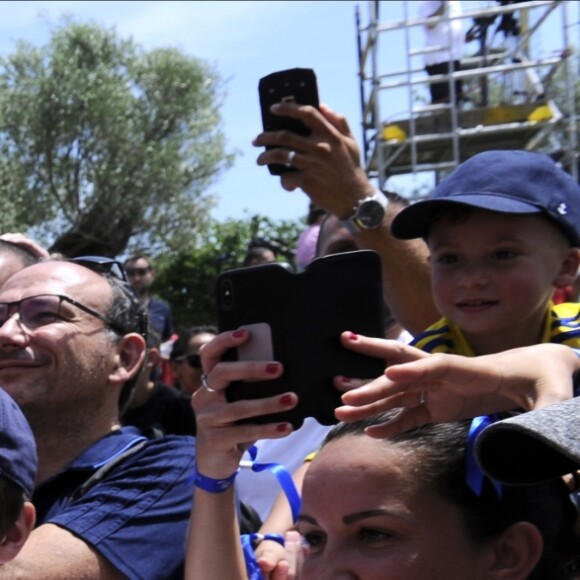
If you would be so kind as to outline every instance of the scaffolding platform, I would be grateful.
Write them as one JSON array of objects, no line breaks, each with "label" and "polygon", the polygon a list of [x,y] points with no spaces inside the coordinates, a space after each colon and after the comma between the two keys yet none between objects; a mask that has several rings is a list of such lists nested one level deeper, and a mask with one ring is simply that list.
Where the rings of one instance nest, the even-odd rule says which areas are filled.
[{"label": "scaffolding platform", "polygon": [[[394,175],[414,174],[425,171],[446,172],[477,153],[495,149],[518,149],[548,152],[578,179],[578,154],[574,86],[568,30],[567,1],[543,0],[525,1],[505,5],[499,2],[462,2],[466,9],[458,16],[445,13],[441,16],[425,18],[412,17],[409,12],[417,8],[418,2],[401,2],[402,20],[381,21],[378,15],[385,12],[387,3],[371,0],[368,4],[369,23],[363,26],[358,9],[356,15],[358,39],[364,163],[368,176],[377,179],[379,188],[387,189],[385,180]],[[522,24],[518,31],[497,46],[488,37],[488,27],[480,32],[478,49],[462,58],[459,70],[449,70],[447,74],[427,76],[422,60],[428,50],[423,45],[423,27],[440,18],[449,22],[459,19],[468,23],[492,23],[506,14]],[[427,94],[429,85],[436,82],[449,82],[450,104],[427,105],[418,95]],[[551,53],[543,54],[536,48],[544,46],[539,36],[549,21],[556,22],[559,17],[561,26],[557,40]],[[468,90],[462,99],[455,99],[455,82],[460,78]],[[392,58],[395,50],[404,57],[405,65],[401,68],[399,59]],[[393,104],[402,102],[406,110],[393,111]],[[436,48],[450,50],[451,36],[448,45]],[[553,82],[558,75],[561,79],[559,86]]]},{"label": "scaffolding platform", "polygon": [[[550,102],[538,102],[527,104],[509,105],[461,110],[457,112],[457,128],[454,129],[449,111],[439,111],[416,116],[413,125],[410,120],[405,120],[384,124],[381,137],[384,154],[383,161],[388,172],[387,176],[411,173],[419,166],[424,170],[435,170],[454,166],[481,152],[493,149],[511,149],[534,150],[539,142],[543,141],[552,129],[561,119],[559,112]],[[460,141],[459,156],[456,160],[452,144],[452,132],[455,130]],[[373,175],[378,175],[379,171],[375,155],[367,165],[367,171]],[[413,159],[410,140],[414,130],[415,159]]]}]

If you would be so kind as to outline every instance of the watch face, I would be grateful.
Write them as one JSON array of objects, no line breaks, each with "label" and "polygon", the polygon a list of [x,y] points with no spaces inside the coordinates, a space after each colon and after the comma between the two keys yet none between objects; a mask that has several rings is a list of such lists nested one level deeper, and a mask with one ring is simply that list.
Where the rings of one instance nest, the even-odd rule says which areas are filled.
[{"label": "watch face", "polygon": [[363,228],[368,229],[376,228],[381,224],[385,214],[385,210],[382,204],[376,200],[370,199],[372,200],[367,200],[359,206],[357,220]]}]

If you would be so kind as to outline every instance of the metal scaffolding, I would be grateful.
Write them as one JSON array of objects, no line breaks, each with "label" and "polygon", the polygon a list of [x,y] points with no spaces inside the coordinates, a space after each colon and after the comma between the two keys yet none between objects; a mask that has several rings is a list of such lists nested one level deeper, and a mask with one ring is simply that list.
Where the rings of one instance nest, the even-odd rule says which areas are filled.
[{"label": "metal scaffolding", "polygon": [[[494,149],[524,149],[549,153],[578,179],[578,170],[574,78],[568,32],[568,3],[564,1],[529,1],[502,5],[498,2],[462,2],[464,29],[477,27],[479,46],[461,60],[460,70],[430,77],[425,73],[422,58],[429,49],[423,47],[423,26],[437,18],[454,19],[450,16],[420,18],[411,16],[418,3],[403,1],[403,20],[382,23],[379,18],[382,2],[368,1],[368,23],[363,26],[358,8],[356,15],[365,166],[369,177],[376,178],[381,189],[390,176],[432,171],[439,177],[478,152]],[[540,55],[534,49],[549,20],[558,22],[557,48],[547,55]],[[494,21],[504,15],[518,20],[518,30],[509,39],[507,33],[498,47],[492,32]],[[428,104],[429,83],[448,81],[451,98],[448,104]],[[463,79],[465,98],[456,104],[454,79]],[[387,65],[402,61],[394,57],[396,51],[404,54],[404,66],[390,71]],[[556,85],[565,93],[556,95]],[[563,76],[557,85],[552,81]]]}]

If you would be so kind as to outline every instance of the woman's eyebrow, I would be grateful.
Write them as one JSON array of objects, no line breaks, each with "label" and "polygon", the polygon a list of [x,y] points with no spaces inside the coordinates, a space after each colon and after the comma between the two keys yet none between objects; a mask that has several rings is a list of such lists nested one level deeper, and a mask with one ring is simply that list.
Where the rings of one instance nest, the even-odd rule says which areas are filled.
[{"label": "woman's eyebrow", "polygon": [[342,518],[342,521],[346,524],[351,524],[364,519],[372,517],[385,516],[395,517],[402,520],[408,520],[408,516],[403,512],[384,509],[374,509],[370,510],[367,510],[347,515]]},{"label": "woman's eyebrow", "polygon": [[303,521],[309,523],[313,525],[318,525],[318,523],[316,519],[312,517],[305,514],[300,514],[297,518],[297,522]]}]

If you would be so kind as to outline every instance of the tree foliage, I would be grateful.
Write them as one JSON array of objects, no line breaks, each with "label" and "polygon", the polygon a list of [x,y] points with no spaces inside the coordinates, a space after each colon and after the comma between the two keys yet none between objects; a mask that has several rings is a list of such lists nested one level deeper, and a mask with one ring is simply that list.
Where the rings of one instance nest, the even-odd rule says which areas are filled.
[{"label": "tree foliage", "polygon": [[[258,238],[272,241],[293,251],[297,239],[305,224],[300,222],[285,221],[275,222],[264,216],[256,215],[246,220],[227,220],[223,222],[212,221],[208,223],[206,235],[199,238],[194,246],[161,254],[155,257],[155,265],[157,273],[156,284],[162,295],[172,306],[175,323],[178,331],[196,324],[216,324],[215,294],[214,290],[217,277],[221,272],[241,266],[247,247],[251,240]],[[279,254],[277,258],[281,261],[290,261],[290,257]]]},{"label": "tree foliage", "polygon": [[20,41],[14,53],[0,61],[0,231],[34,231],[36,237],[52,244],[51,250],[69,255],[94,254],[114,256],[122,253],[132,239],[134,244],[151,248],[176,247],[196,233],[205,221],[214,201],[203,194],[209,185],[232,161],[232,155],[226,153],[219,112],[221,89],[219,75],[205,63],[170,47],[146,52],[130,39],[120,39],[114,30],[67,20],[54,30],[48,46],[36,47]]}]

